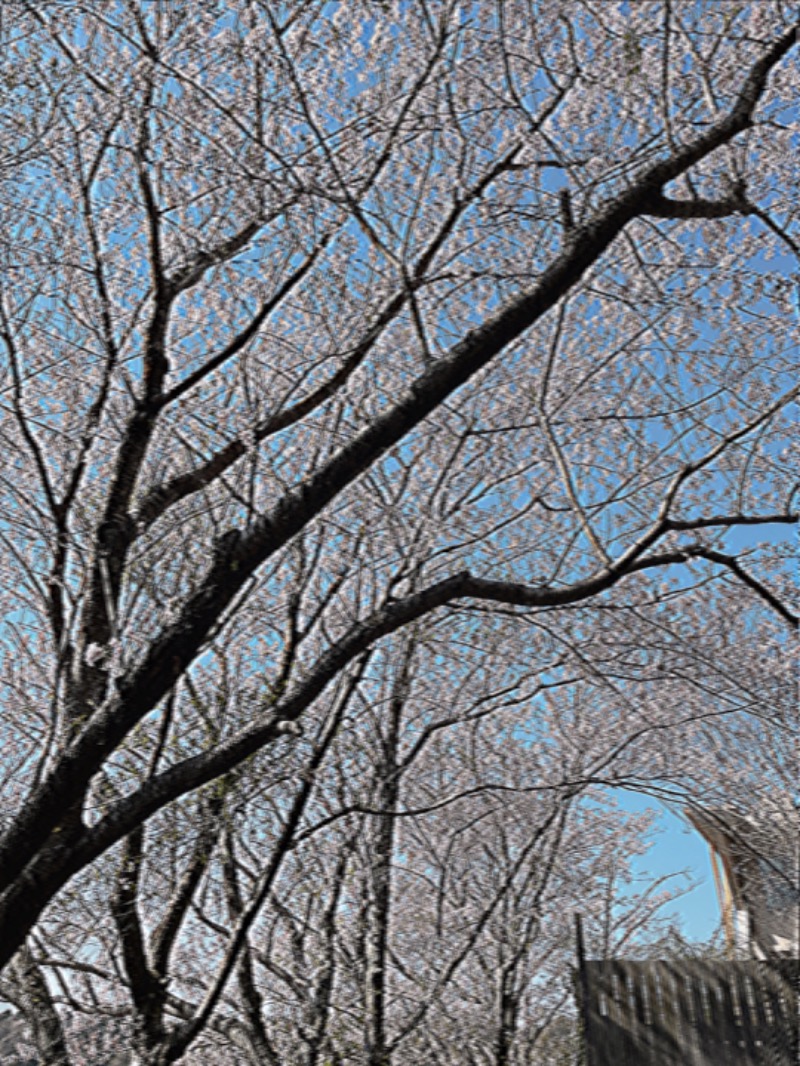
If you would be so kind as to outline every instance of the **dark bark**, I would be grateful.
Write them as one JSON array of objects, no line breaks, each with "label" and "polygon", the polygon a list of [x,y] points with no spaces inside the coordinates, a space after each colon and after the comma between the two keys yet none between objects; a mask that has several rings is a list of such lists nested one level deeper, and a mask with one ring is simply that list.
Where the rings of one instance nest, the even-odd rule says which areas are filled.
[{"label": "dark bark", "polygon": [[321,970],[309,1009],[309,1021],[305,1036],[308,1047],[308,1066],[320,1066],[323,1055],[330,1055],[328,1033],[336,967],[335,951],[338,926],[336,917],[345,876],[357,838],[354,833],[341,850],[334,873],[334,881],[330,900],[323,913],[322,925],[323,955],[325,961]]},{"label": "dark bark", "polygon": [[511,1053],[515,1034],[517,1010],[517,998],[514,991],[514,965],[502,967],[497,975],[496,996],[496,1010],[498,1022],[494,1053],[494,1066],[509,1066],[511,1059]]},{"label": "dark bark", "polygon": [[12,975],[20,991],[19,1005],[31,1029],[32,1036],[40,1058],[40,1066],[71,1066],[62,1025],[43,974],[27,945],[22,945],[12,964]]},{"label": "dark bark", "polygon": [[160,1048],[164,1037],[164,1012],[166,986],[152,970],[146,952],[143,933],[137,905],[142,862],[144,855],[144,827],[138,827],[126,840],[111,902],[111,910],[120,940],[123,960],[134,1008],[134,1041],[138,1052],[145,1060]]},{"label": "dark bark", "polygon": [[[249,943],[245,937],[236,966],[237,982],[243,1007],[243,1013],[249,1040],[258,1062],[272,1066],[280,1066],[278,1056],[269,1038],[262,1014],[263,1000],[256,983]],[[223,873],[226,899],[231,922],[235,924],[241,921],[245,908],[240,885],[233,837],[229,830],[225,835]]]},{"label": "dark bark", "polygon": [[367,1066],[391,1066],[391,1050],[387,1037],[387,964],[392,895],[392,865],[395,843],[396,814],[400,796],[400,767],[399,748],[401,720],[408,689],[411,664],[415,647],[411,640],[399,668],[399,674],[389,707],[385,728],[379,737],[380,753],[376,769],[377,785],[375,803],[381,813],[374,817],[370,863],[368,871],[369,903],[367,914],[367,940],[365,1014],[365,1035]]}]

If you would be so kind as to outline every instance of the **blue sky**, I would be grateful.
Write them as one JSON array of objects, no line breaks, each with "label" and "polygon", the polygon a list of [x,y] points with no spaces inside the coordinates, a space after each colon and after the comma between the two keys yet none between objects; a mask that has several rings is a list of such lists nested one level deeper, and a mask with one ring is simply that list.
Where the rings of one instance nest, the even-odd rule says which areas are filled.
[{"label": "blue sky", "polygon": [[692,829],[685,820],[651,798],[628,793],[619,797],[621,806],[630,811],[642,811],[648,808],[658,811],[658,820],[652,846],[648,853],[635,859],[633,865],[637,873],[658,877],[688,869],[697,886],[677,901],[666,913],[674,912],[680,919],[681,933],[687,940],[695,942],[708,940],[719,926],[720,914],[708,847],[698,832]]}]

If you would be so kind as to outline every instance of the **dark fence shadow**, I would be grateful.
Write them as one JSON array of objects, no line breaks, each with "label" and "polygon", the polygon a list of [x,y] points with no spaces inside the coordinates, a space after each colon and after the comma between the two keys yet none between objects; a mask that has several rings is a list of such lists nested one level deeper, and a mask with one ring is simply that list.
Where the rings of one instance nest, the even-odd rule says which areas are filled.
[{"label": "dark fence shadow", "polygon": [[800,1059],[798,1043],[798,984],[800,965],[797,960],[753,961],[709,961],[690,959],[677,962],[612,960],[588,961],[580,959],[577,985],[586,1049],[586,1066],[741,1066],[798,1066]]}]

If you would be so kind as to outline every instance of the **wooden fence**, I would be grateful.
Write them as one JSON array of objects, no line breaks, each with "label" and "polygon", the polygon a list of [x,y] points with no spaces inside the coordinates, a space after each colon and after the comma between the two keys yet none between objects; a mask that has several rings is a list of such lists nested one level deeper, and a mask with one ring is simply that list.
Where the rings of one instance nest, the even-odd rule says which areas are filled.
[{"label": "wooden fence", "polygon": [[589,961],[580,958],[577,976],[586,1050],[586,1066],[796,1066],[800,1063],[798,1040],[798,979],[800,975],[798,960],[732,962],[692,960],[635,962],[623,960]]}]

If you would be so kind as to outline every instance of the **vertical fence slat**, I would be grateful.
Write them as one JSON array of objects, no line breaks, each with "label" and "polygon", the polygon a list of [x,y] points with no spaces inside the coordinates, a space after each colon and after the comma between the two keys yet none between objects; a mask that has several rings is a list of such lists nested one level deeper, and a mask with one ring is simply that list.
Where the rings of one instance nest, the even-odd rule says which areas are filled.
[{"label": "vertical fence slat", "polygon": [[678,978],[673,964],[664,962],[655,963],[658,975],[661,994],[659,1017],[660,1022],[656,1031],[656,1062],[663,1060],[666,1066],[683,1066],[684,1061],[683,1046],[683,1018],[679,1008]]},{"label": "vertical fence slat", "polygon": [[615,1038],[617,1061],[628,1066],[634,1066],[638,1061],[636,1042],[636,1021],[631,1002],[629,967],[617,960],[612,960],[608,964],[613,974],[617,1016],[621,1023],[616,1026]]},{"label": "vertical fence slat", "polygon": [[743,963],[733,971],[743,1019],[742,1034],[748,1053],[747,1061],[748,1065],[759,1066],[758,1059],[755,1053],[756,1027],[755,1023],[756,1019],[752,1007],[752,991],[750,980],[752,973],[752,966],[748,963]]},{"label": "vertical fence slat", "polygon": [[706,1017],[707,1003],[704,994],[704,979],[705,975],[701,965],[696,960],[692,960],[686,967],[689,989],[692,1001],[692,1011],[694,1018],[694,1030],[696,1045],[694,1056],[690,1061],[698,1066],[705,1066],[709,1053],[709,1036],[716,1042],[719,1034],[712,1034]]},{"label": "vertical fence slat", "polygon": [[720,997],[721,998],[720,1013],[722,1036],[721,1044],[729,1061],[734,1065],[740,1063],[743,1057],[741,1044],[743,1029],[743,1021],[735,995],[735,991],[730,979],[730,975],[725,973],[722,965],[718,964]]},{"label": "vertical fence slat", "polygon": [[754,1059],[763,1066],[772,1066],[771,1045],[775,1043],[772,1039],[765,1001],[764,990],[768,980],[769,972],[768,964],[759,962],[752,967],[750,973],[751,1007],[753,1018],[753,1031]]}]

